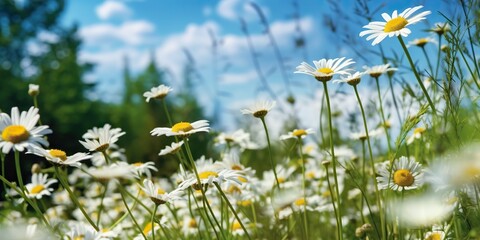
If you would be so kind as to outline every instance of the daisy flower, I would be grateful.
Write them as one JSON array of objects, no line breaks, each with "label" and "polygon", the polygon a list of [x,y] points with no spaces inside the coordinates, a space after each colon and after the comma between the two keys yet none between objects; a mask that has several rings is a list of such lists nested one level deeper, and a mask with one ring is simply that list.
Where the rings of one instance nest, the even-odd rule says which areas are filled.
[{"label": "daisy flower", "polygon": [[431,37],[427,37],[423,38],[418,38],[411,41],[407,44],[407,47],[414,46],[420,47],[424,47],[427,43],[437,43],[436,40]]},{"label": "daisy flower", "polygon": [[137,162],[130,165],[133,167],[133,171],[136,173],[137,177],[141,177],[144,173],[147,177],[147,178],[151,178],[151,171],[157,171],[159,170],[155,167],[155,163],[153,162],[144,162],[146,163],[141,162]]},{"label": "daisy flower", "polygon": [[283,140],[294,138],[296,139],[299,138],[305,138],[307,135],[315,133],[314,132],[314,130],[310,128],[306,129],[294,129],[293,131],[289,132],[286,134],[280,136],[280,139]]},{"label": "daisy flower", "polygon": [[169,92],[173,90],[171,87],[166,86],[162,84],[161,86],[151,88],[151,90],[144,93],[143,96],[146,97],[146,102],[149,102],[151,98],[157,99],[161,99],[165,98],[168,94]]},{"label": "daisy flower", "polygon": [[261,118],[265,117],[268,113],[270,111],[275,107],[276,103],[275,101],[270,101],[267,100],[263,101],[258,101],[253,104],[250,108],[242,109],[241,112],[243,114],[251,114],[255,117],[257,118]]},{"label": "daisy flower", "polygon": [[169,154],[174,154],[178,152],[181,148],[181,146],[185,143],[182,141],[177,142],[179,143],[175,142],[174,142],[170,145],[172,146],[167,146],[163,149],[162,149],[158,155],[161,156]]},{"label": "daisy flower", "polygon": [[39,93],[39,85],[33,84],[29,84],[28,94],[33,97],[38,95]]},{"label": "daisy flower", "polygon": [[118,164],[112,164],[107,166],[96,168],[92,168],[88,170],[87,171],[87,176],[92,177],[100,181],[108,181],[114,179],[130,179],[134,177],[134,173],[132,168],[133,167],[127,164],[123,164],[121,165],[117,163]]},{"label": "daisy flower", "polygon": [[430,11],[425,11],[413,16],[411,15],[424,6],[419,5],[413,8],[408,8],[399,14],[398,15],[397,10],[393,11],[391,16],[386,13],[383,13],[382,16],[386,22],[377,21],[371,22],[367,25],[362,27],[368,29],[360,32],[359,36],[362,37],[366,35],[370,35],[366,39],[367,41],[373,39],[372,46],[373,46],[379,43],[387,37],[400,36],[406,37],[412,32],[406,27],[412,24],[418,23],[431,13]]},{"label": "daisy flower", "polygon": [[421,168],[421,164],[417,163],[415,160],[405,157],[401,157],[397,160],[396,160],[391,168],[388,165],[379,169],[379,176],[377,177],[378,185],[379,189],[390,189],[398,191],[408,190],[413,189],[420,187],[423,183],[423,172]]},{"label": "daisy flower", "polygon": [[444,231],[436,230],[438,231],[430,231],[425,234],[425,240],[444,240],[446,235]]},{"label": "daisy flower", "polygon": [[37,147],[33,147],[35,148],[30,149],[28,153],[34,154],[43,157],[54,164],[64,165],[67,166],[80,167],[81,165],[80,161],[86,160],[91,158],[92,156],[89,155],[85,153],[75,153],[74,155],[68,156],[67,156],[66,152],[63,151],[58,149],[51,149],[47,150],[42,148]]},{"label": "daisy flower", "polygon": [[[84,139],[86,141],[79,141],[84,147],[90,151],[103,152],[105,152],[110,146],[111,145],[118,141],[118,138],[124,134],[124,132],[118,132],[118,130],[114,130],[109,127],[105,126],[107,127],[97,129],[95,132],[95,128],[90,135],[88,132],[83,136],[87,135],[88,137]],[[99,138],[89,138],[92,136],[96,136]]]},{"label": "daisy flower", "polygon": [[45,195],[49,196],[54,189],[52,188],[48,188],[53,184],[57,182],[57,180],[55,179],[48,179],[48,175],[47,174],[39,173],[40,174],[33,173],[31,177],[31,183],[30,183],[26,185],[25,186],[28,192],[27,195],[30,198],[35,198],[40,199]]},{"label": "daisy flower", "polygon": [[432,31],[438,34],[438,35],[442,35],[446,32],[450,31],[451,27],[448,22],[444,23],[438,22],[440,23],[435,23],[433,28],[430,30]]},{"label": "daisy flower", "polygon": [[113,139],[117,139],[121,136],[125,134],[125,132],[122,132],[121,128],[111,128],[113,127],[109,124],[105,124],[102,128],[94,127],[92,129],[86,130],[88,131],[84,134],[83,134],[82,138],[87,139],[99,139],[102,131],[108,131],[108,132],[112,137]]},{"label": "daisy flower", "polygon": [[159,128],[155,128],[150,132],[152,136],[163,136],[161,135],[170,136],[183,136],[185,137],[190,135],[191,134],[199,132],[209,132],[210,127],[209,126],[208,128],[209,124],[207,120],[199,120],[192,123],[186,122],[181,122],[177,123],[170,128],[164,128],[166,127]]},{"label": "daisy flower", "polygon": [[337,83],[346,83],[352,86],[355,86],[359,84],[361,80],[361,77],[366,73],[362,72],[358,72],[358,71],[354,73],[349,73],[344,77],[338,80],[335,80],[332,82]]},{"label": "daisy flower", "polygon": [[423,136],[422,135],[426,130],[427,129],[423,127],[419,127],[414,129],[412,135],[409,136],[406,142],[407,144],[408,145],[414,142],[416,140],[414,139],[419,139]]},{"label": "daisy flower", "polygon": [[[220,184],[226,181],[240,185],[242,184],[241,178],[245,178],[246,177],[237,170],[225,169],[218,165],[214,164],[212,159],[206,159],[203,157],[195,162],[199,178],[202,185],[206,184],[210,185],[214,183],[218,183]],[[198,189],[198,180],[196,174],[190,173],[179,186],[180,189],[185,189],[191,186]]]},{"label": "daisy flower", "polygon": [[245,149],[258,149],[259,147],[257,143],[253,142],[250,138],[250,134],[246,132],[242,129],[240,129],[230,133],[225,133],[223,132],[218,135],[215,139],[215,145],[221,145],[226,144],[232,146],[239,146],[242,150]]},{"label": "daisy flower", "polygon": [[298,73],[310,75],[314,77],[319,81],[328,81],[332,79],[334,75],[343,74],[347,74],[351,69],[344,69],[355,62],[350,59],[345,60],[345,57],[341,58],[329,59],[322,59],[318,61],[313,61],[315,67],[313,67],[307,63],[303,62],[298,66],[296,67],[296,71],[293,73]]},{"label": "daisy flower", "polygon": [[391,71],[395,71],[399,69],[395,68],[392,68],[388,62],[387,64],[377,65],[370,67],[366,66],[362,67],[365,69],[365,74],[369,74],[372,77],[377,78],[381,76],[383,74]]},{"label": "daisy flower", "polygon": [[161,188],[157,186],[149,179],[145,179],[143,182],[143,187],[141,187],[142,189],[153,202],[158,205],[164,204],[168,202],[172,202],[176,200],[184,200],[181,196],[182,192],[180,189],[176,189],[172,191],[169,193],[166,192]]},{"label": "daisy flower", "polygon": [[0,130],[1,134],[0,143],[0,148],[4,154],[9,153],[12,148],[20,152],[24,151],[27,148],[46,146],[49,144],[47,140],[43,138],[44,135],[52,133],[48,126],[44,125],[35,127],[40,117],[37,108],[31,107],[28,112],[22,111],[21,114],[16,106],[11,109],[11,115],[4,113],[0,113]]}]

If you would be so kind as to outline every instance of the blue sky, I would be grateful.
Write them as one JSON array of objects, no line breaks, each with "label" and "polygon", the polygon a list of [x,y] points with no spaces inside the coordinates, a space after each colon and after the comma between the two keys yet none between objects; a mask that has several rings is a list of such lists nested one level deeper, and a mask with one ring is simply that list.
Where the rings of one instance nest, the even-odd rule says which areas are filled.
[{"label": "blue sky", "polygon": [[[181,87],[182,76],[181,72],[187,60],[183,49],[188,49],[202,78],[197,80],[197,93],[201,102],[208,107],[214,98],[223,104],[221,108],[234,115],[238,114],[240,108],[246,106],[255,99],[269,97],[262,91],[258,91],[260,86],[248,49],[246,39],[240,28],[239,17],[245,18],[263,71],[275,92],[284,100],[287,94],[276,58],[257,15],[246,0],[105,0],[72,0],[67,2],[67,8],[62,20],[66,26],[77,22],[80,26],[79,34],[84,41],[80,56],[81,60],[96,63],[96,70],[88,76],[88,81],[96,81],[98,85],[97,97],[107,101],[117,101],[121,95],[123,59],[126,55],[129,59],[129,67],[134,75],[144,69],[153,56],[158,67],[169,72],[167,84],[177,89]],[[292,18],[293,10],[291,0],[257,0],[256,2],[265,13],[284,60],[283,68],[292,84],[291,88],[293,93],[300,93],[299,100],[304,95],[315,98],[320,87],[307,77],[293,73],[297,65],[303,61],[309,62],[323,58],[355,57],[348,47],[344,46],[327,31],[323,21],[323,14],[331,11],[326,1],[310,0],[299,0],[300,26],[306,37],[306,47],[308,59],[304,59],[304,53],[294,47],[293,42],[296,35],[296,22]],[[374,20],[381,20],[380,14],[384,12],[391,14],[393,10],[403,10],[420,4],[426,6],[421,10],[429,10],[433,12],[428,18],[428,23],[432,24],[443,20],[438,11],[445,12],[443,1],[410,1],[393,0],[381,2],[369,1],[372,9],[382,5],[381,10],[374,16]],[[423,37],[427,34],[421,31],[430,27],[425,23],[420,23],[409,28],[414,32],[406,40],[407,42],[417,37]],[[353,14],[353,0],[341,1],[340,6],[351,13],[350,18],[361,20]],[[388,39],[381,43],[385,49],[400,47],[395,39]],[[220,43],[216,57],[212,53],[211,32]],[[352,35],[356,36],[368,22],[364,20],[360,26],[351,25]],[[223,92],[225,97],[213,97],[215,92]],[[360,69],[365,63],[358,61],[356,68]],[[381,64],[379,58],[370,65]],[[308,106],[298,111],[309,111]],[[360,39],[369,47],[368,41]]]}]

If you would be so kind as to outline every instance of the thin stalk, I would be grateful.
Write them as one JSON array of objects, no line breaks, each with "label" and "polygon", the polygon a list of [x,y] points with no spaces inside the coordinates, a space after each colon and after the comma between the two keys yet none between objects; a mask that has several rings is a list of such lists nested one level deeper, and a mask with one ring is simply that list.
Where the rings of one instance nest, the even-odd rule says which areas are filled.
[{"label": "thin stalk", "polygon": [[106,154],[106,150],[101,152],[105,159],[106,165],[109,165],[110,163],[109,159],[110,159],[107,153]]},{"label": "thin stalk", "polygon": [[272,168],[276,182],[277,188],[280,189],[280,183],[277,176],[276,169],[276,165],[273,159],[271,148],[271,146],[269,134],[268,130],[264,117],[261,117],[260,119],[263,125],[266,135],[268,145],[269,157],[269,158]]},{"label": "thin stalk", "polygon": [[130,217],[139,231],[140,231],[141,235],[143,236],[145,240],[147,240],[147,238],[143,231],[143,230],[136,220],[127,204],[124,194],[126,192],[122,185],[120,184],[118,184],[120,190],[122,202],[124,203],[124,207],[125,206]]},{"label": "thin stalk", "polygon": [[437,59],[435,73],[434,77],[436,81],[438,77],[438,72],[440,64],[441,52],[441,47],[442,35],[438,34],[438,46]]},{"label": "thin stalk", "polygon": [[26,190],[24,185],[22,175],[20,166],[19,153],[17,150],[14,150],[14,154],[15,160],[16,171],[17,177],[21,191],[27,191],[28,193],[28,190]]},{"label": "thin stalk", "polygon": [[391,153],[391,143],[390,136],[389,134],[385,116],[383,108],[383,104],[381,94],[379,82],[379,78],[377,77],[375,77],[376,86],[377,88],[377,92],[379,103],[379,108],[382,121],[382,124],[386,134],[387,140],[388,152]]},{"label": "thin stalk", "polygon": [[[197,183],[202,193],[202,198],[204,206],[207,206],[208,209],[211,213],[216,223],[219,227],[223,237],[225,238],[224,234],[214,215],[210,205],[206,199],[207,198],[200,179],[191,151],[187,138],[185,138],[184,141],[184,145],[189,159],[197,179]],[[210,223],[217,237],[218,240],[219,238],[218,233],[213,223],[210,218],[206,209],[204,208],[207,219]]]},{"label": "thin stalk", "polygon": [[381,205],[381,197],[380,192],[378,188],[378,185],[377,180],[375,176],[376,172],[375,165],[373,157],[373,152],[372,150],[370,137],[369,135],[367,122],[365,113],[362,102],[359,95],[358,91],[357,86],[353,86],[356,97],[361,111],[364,127],[365,132],[367,139],[367,144],[369,152],[369,156],[373,173],[373,180],[375,188],[376,196],[377,200],[377,204],[380,212],[380,216],[382,232],[383,239],[387,238],[386,237],[385,226],[384,227],[385,222],[383,214],[383,209]]},{"label": "thin stalk", "polygon": [[[113,229],[114,228],[121,222],[129,215],[127,211],[126,213],[125,213],[109,227],[109,229]],[[134,202],[131,208],[132,210],[136,207],[137,203],[139,203],[138,201],[134,201]],[[140,192],[140,190],[137,195],[137,197],[139,196]]]},{"label": "thin stalk", "polygon": [[229,207],[232,212],[244,231],[244,232],[247,237],[247,238],[251,240],[251,238],[248,233],[248,232],[245,227],[235,210],[231,203],[230,202],[227,197],[222,190],[218,183],[215,182],[214,184],[225,201]]},{"label": "thin stalk", "polygon": [[[34,107],[36,108],[40,108],[38,106],[37,96],[33,96]],[[39,117],[38,124],[39,126],[43,125],[41,120]]]},{"label": "thin stalk", "polygon": [[63,173],[62,175],[62,170],[57,167],[59,166],[54,166],[55,170],[55,172],[61,184],[64,188],[68,192],[71,199],[74,203],[80,210],[84,216],[90,224],[96,231],[100,231],[98,227],[89,216],[83,207],[79,202],[77,198],[70,188],[68,183],[64,177]]},{"label": "thin stalk", "polygon": [[[0,152],[1,166],[2,167],[1,172],[1,176],[4,177],[5,177],[5,154],[2,152]],[[2,181],[4,192],[5,190],[5,196],[8,201],[10,199],[10,195],[9,197],[7,190],[7,187],[5,183],[5,182]]]},{"label": "thin stalk", "polygon": [[328,117],[329,127],[330,143],[332,159],[332,166],[334,177],[335,191],[337,198],[337,202],[338,208],[336,212],[337,222],[339,224],[338,227],[339,234],[340,239],[344,239],[341,233],[343,232],[343,226],[341,220],[341,207],[340,200],[341,196],[340,196],[337,176],[336,165],[336,161],[334,149],[333,131],[332,118],[332,114],[330,100],[329,96],[327,83],[326,81],[322,81],[324,88],[326,101],[327,103]]},{"label": "thin stalk", "polygon": [[427,61],[427,65],[428,65],[430,71],[430,75],[433,76],[434,72],[433,74],[433,67],[431,63],[430,59],[426,51],[424,46],[421,47],[421,48],[424,55]]},{"label": "thin stalk", "polygon": [[169,126],[173,126],[171,118],[167,107],[166,100],[161,100],[164,110],[166,116],[169,124]]},{"label": "thin stalk", "polygon": [[399,34],[398,39],[405,53],[410,64],[412,70],[416,78],[418,83],[420,86],[424,94],[427,99],[430,106],[435,116],[437,113],[437,112],[433,102],[430,97],[417,71],[409,52],[404,42],[402,37]]},{"label": "thin stalk", "polygon": [[[365,165],[366,159],[366,151],[365,140],[363,139],[361,139],[362,149],[362,166],[361,164],[362,171],[362,188],[366,189],[367,183],[366,174],[366,163]],[[364,198],[361,199],[360,208],[360,212],[362,220],[365,224],[366,220],[365,217],[363,213],[364,203]]]},{"label": "thin stalk", "polygon": [[154,218],[158,208],[158,204],[155,204],[154,209],[151,215],[151,223],[152,227],[151,229],[152,235],[152,239],[155,240],[155,233],[154,229],[155,227],[154,225],[155,221],[154,223]]},{"label": "thin stalk", "polygon": [[302,146],[302,141],[301,137],[298,137],[298,146],[301,160],[302,164],[302,183],[303,193],[304,203],[303,207],[304,209],[303,214],[304,228],[306,239],[310,238],[309,237],[308,226],[307,207],[306,209],[307,203],[306,183],[305,168],[305,163],[303,155]]},{"label": "thin stalk", "polygon": [[103,209],[104,208],[103,203],[106,193],[108,189],[108,184],[102,184],[104,188],[104,190],[101,197],[101,200],[98,212],[98,216],[96,224],[97,226],[101,226],[100,225],[101,214]]},{"label": "thin stalk", "polygon": [[257,225],[257,219],[256,212],[253,200],[251,203],[252,204],[250,204],[253,217],[254,223],[255,232],[259,231],[258,230]]},{"label": "thin stalk", "polygon": [[341,225],[341,218],[338,218],[339,212],[338,214],[338,209],[336,206],[334,196],[332,193],[333,193],[333,190],[330,182],[328,168],[329,167],[325,166],[326,170],[326,178],[329,190],[333,208],[334,208],[334,212],[336,216],[337,230],[337,239],[343,239],[342,235],[342,231],[340,227]]}]

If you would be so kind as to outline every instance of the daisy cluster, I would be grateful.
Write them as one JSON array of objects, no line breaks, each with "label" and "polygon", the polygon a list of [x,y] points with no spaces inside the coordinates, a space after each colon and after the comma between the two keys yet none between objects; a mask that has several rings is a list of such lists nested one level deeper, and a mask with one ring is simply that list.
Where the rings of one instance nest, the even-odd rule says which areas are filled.
[{"label": "daisy cluster", "polygon": [[[363,71],[355,70],[353,59],[340,58],[313,60],[313,66],[305,62],[300,63],[295,72],[313,77],[324,89],[325,104],[320,111],[320,127],[297,125],[283,130],[279,136],[270,135],[269,127],[272,112],[278,110],[276,101],[262,100],[237,112],[252,118],[264,131],[249,132],[241,128],[228,132],[214,132],[208,120],[188,120],[149,129],[152,138],[167,138],[173,142],[158,149],[159,160],[167,155],[178,160],[178,170],[169,176],[158,177],[156,162],[131,162],[117,141],[127,133],[109,123],[87,130],[77,143],[85,148],[85,152],[68,153],[49,144],[48,137],[54,130],[40,123],[39,109],[34,107],[22,112],[16,107],[11,108],[10,114],[0,113],[0,145],[2,161],[2,182],[5,189],[1,223],[16,231],[15,239],[177,239],[441,239],[477,237],[479,210],[480,149],[478,144],[465,144],[450,151],[444,150],[443,137],[448,129],[434,108],[424,104],[414,113],[400,121],[398,129],[391,122],[381,94],[380,80],[391,78],[400,69],[389,63],[363,67]],[[376,45],[388,37],[402,38],[410,34],[409,26],[424,20],[430,11],[415,14],[422,6],[382,15],[385,22],[371,21],[360,34]],[[333,114],[328,87],[331,80],[336,83],[346,83],[353,88],[361,118],[351,130],[349,138],[343,138],[337,131],[345,125],[335,120]],[[213,155],[194,158],[190,145],[191,135],[208,134],[213,136]],[[376,82],[377,93],[369,105],[377,117],[367,120],[362,100],[370,96],[360,95],[357,88],[366,76]],[[23,184],[21,159],[24,154],[33,154],[43,158],[45,169],[34,164],[29,182]],[[145,101],[164,101],[174,89],[161,84],[144,93]],[[5,179],[4,160],[15,160],[17,181],[13,183]],[[437,23],[430,31],[441,37],[450,30],[450,25]],[[422,48],[428,43],[436,43],[432,37],[412,41],[409,45]],[[39,85],[32,85],[28,92],[33,97],[39,96]],[[441,95],[432,87],[435,103],[442,101]],[[426,96],[411,99],[426,102]],[[164,114],[171,121],[166,107]],[[11,231],[0,229],[8,235]],[[436,140],[429,136],[437,134]]]}]

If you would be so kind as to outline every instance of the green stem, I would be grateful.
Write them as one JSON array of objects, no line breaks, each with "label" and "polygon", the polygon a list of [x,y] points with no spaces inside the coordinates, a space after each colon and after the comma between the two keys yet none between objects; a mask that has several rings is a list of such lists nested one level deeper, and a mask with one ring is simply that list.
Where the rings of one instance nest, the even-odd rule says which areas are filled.
[{"label": "green stem", "polygon": [[169,124],[169,126],[173,126],[172,122],[168,109],[167,105],[166,100],[162,100],[161,99],[164,110],[166,116]]},{"label": "green stem", "polygon": [[101,200],[98,212],[98,216],[96,224],[98,226],[100,226],[101,213],[102,213],[104,206],[103,204],[106,193],[108,188],[108,184],[102,184],[104,188],[104,190],[101,197]]},{"label": "green stem", "polygon": [[380,216],[382,232],[383,239],[387,238],[386,237],[386,234],[384,230],[385,229],[384,224],[385,224],[383,212],[383,209],[381,205],[381,197],[376,177],[375,178],[376,173],[375,162],[374,163],[373,153],[371,145],[371,140],[369,135],[367,122],[365,113],[362,102],[359,95],[358,91],[357,86],[352,86],[354,87],[354,91],[361,111],[363,122],[365,132],[367,139],[367,144],[369,152],[369,156],[373,173],[373,180],[375,188],[376,196],[377,200],[377,204],[380,212]]},{"label": "green stem", "polygon": [[215,182],[214,184],[225,201],[229,207],[230,209],[233,213],[235,217],[241,226],[244,232],[247,237],[247,238],[251,240],[251,238],[248,233],[248,232],[245,227],[238,215],[234,208],[220,187],[218,183]]},{"label": "green stem", "polygon": [[439,33],[438,36],[438,48],[437,59],[435,72],[434,79],[437,80],[438,76],[438,72],[440,64],[441,52],[441,45],[442,37]]},{"label": "green stem", "polygon": [[428,65],[430,71],[430,75],[433,76],[434,72],[433,74],[433,68],[429,57],[426,51],[424,46],[421,47],[421,48],[424,55],[427,61],[427,65]]},{"label": "green stem", "polygon": [[20,163],[19,156],[19,152],[16,150],[14,150],[14,154],[15,160],[16,171],[17,177],[21,191],[27,191],[28,193],[28,190],[26,190],[24,185],[22,176]]},{"label": "green stem", "polygon": [[330,100],[329,96],[327,83],[326,81],[322,81],[324,87],[326,102],[327,102],[328,118],[329,125],[330,145],[331,149],[333,173],[334,177],[335,191],[337,199],[337,202],[338,208],[336,212],[337,221],[339,234],[339,239],[343,239],[342,233],[343,231],[343,227],[341,219],[341,207],[340,200],[341,196],[340,196],[337,176],[336,165],[336,161],[334,149],[333,131],[332,116]]},{"label": "green stem", "polygon": [[[109,229],[113,229],[114,228],[121,222],[129,215],[127,211],[126,213],[125,213],[109,227]],[[140,203],[137,201],[135,201],[132,206],[131,208],[132,210],[136,207],[137,203]],[[140,192],[140,190],[137,195],[137,197],[139,196]]]},{"label": "green stem", "polygon": [[109,165],[110,163],[108,154],[106,152],[106,150],[101,152],[105,159],[106,165]]},{"label": "green stem", "polygon": [[[197,179],[197,184],[200,189],[202,193],[202,198],[206,217],[213,229],[217,237],[218,240],[219,238],[218,233],[215,227],[215,226],[210,218],[208,213],[207,210],[211,211],[213,217],[223,236],[223,232],[214,215],[210,205],[206,199],[207,198],[200,179],[191,151],[187,138],[185,138],[184,141],[184,145],[189,159]],[[206,210],[205,206],[208,206]]]},{"label": "green stem", "polygon": [[147,238],[143,231],[143,230],[138,223],[132,213],[126,201],[124,194],[126,192],[122,185],[120,184],[118,184],[120,190],[121,196],[121,198],[123,202],[125,207],[126,207],[127,211],[135,225],[140,232],[142,236],[143,236],[145,240],[147,240]]},{"label": "green stem", "polygon": [[399,34],[398,39],[405,53],[410,64],[412,70],[417,80],[417,81],[421,88],[424,94],[427,99],[430,106],[435,116],[437,113],[437,112],[433,102],[430,97],[417,71],[412,59],[406,46],[403,40],[402,35],[401,37]]},{"label": "green stem", "polygon": [[[36,108],[40,108],[38,106],[37,96],[33,96],[34,107]],[[39,126],[43,125],[40,118],[39,117],[38,124]]]},{"label": "green stem", "polygon": [[279,190],[280,188],[280,183],[278,179],[276,169],[276,165],[273,159],[271,148],[271,146],[269,134],[268,130],[264,117],[261,117],[260,119],[263,125],[266,135],[268,147],[269,154],[269,158],[272,168],[276,182],[276,185]]},{"label": "green stem", "polygon": [[79,202],[77,198],[70,188],[68,182],[64,177],[63,173],[62,175],[62,170],[57,167],[59,166],[55,166],[55,172],[61,184],[64,188],[68,192],[71,199],[74,203],[80,210],[84,216],[90,224],[96,231],[100,231],[98,227],[92,220],[86,212],[82,205]]},{"label": "green stem", "polygon": [[341,225],[341,217],[340,219],[338,218],[339,212],[338,214],[338,209],[336,206],[334,196],[332,193],[333,193],[333,189],[332,189],[329,177],[328,168],[329,167],[325,166],[326,170],[326,177],[327,183],[329,190],[333,208],[334,208],[334,212],[336,216],[337,230],[337,239],[343,239],[342,236],[342,231],[340,227]]},{"label": "green stem", "polygon": [[303,144],[301,137],[298,137],[298,146],[301,160],[302,166],[302,183],[303,193],[304,203],[303,207],[304,209],[303,214],[304,228],[306,239],[310,238],[309,237],[308,227],[307,206],[307,200],[306,185],[305,166],[305,162],[304,160],[302,148]]},{"label": "green stem", "polygon": [[151,229],[152,235],[152,239],[155,240],[155,234],[154,227],[155,227],[154,225],[155,221],[154,223],[154,218],[158,208],[158,204],[155,204],[154,209],[151,215],[151,223],[152,227]]},{"label": "green stem", "polygon": [[379,108],[383,127],[386,134],[387,140],[388,152],[391,153],[391,143],[390,136],[388,131],[388,127],[387,125],[385,116],[383,108],[383,104],[382,100],[380,87],[379,82],[379,78],[375,76],[375,80],[377,89],[377,93],[379,101]]},{"label": "green stem", "polygon": [[[5,177],[5,154],[2,152],[0,152],[1,166],[2,167],[1,172],[1,176],[4,177]],[[8,201],[10,198],[10,197],[7,191],[7,187],[5,183],[2,181],[4,192],[5,190],[5,196]]]}]

